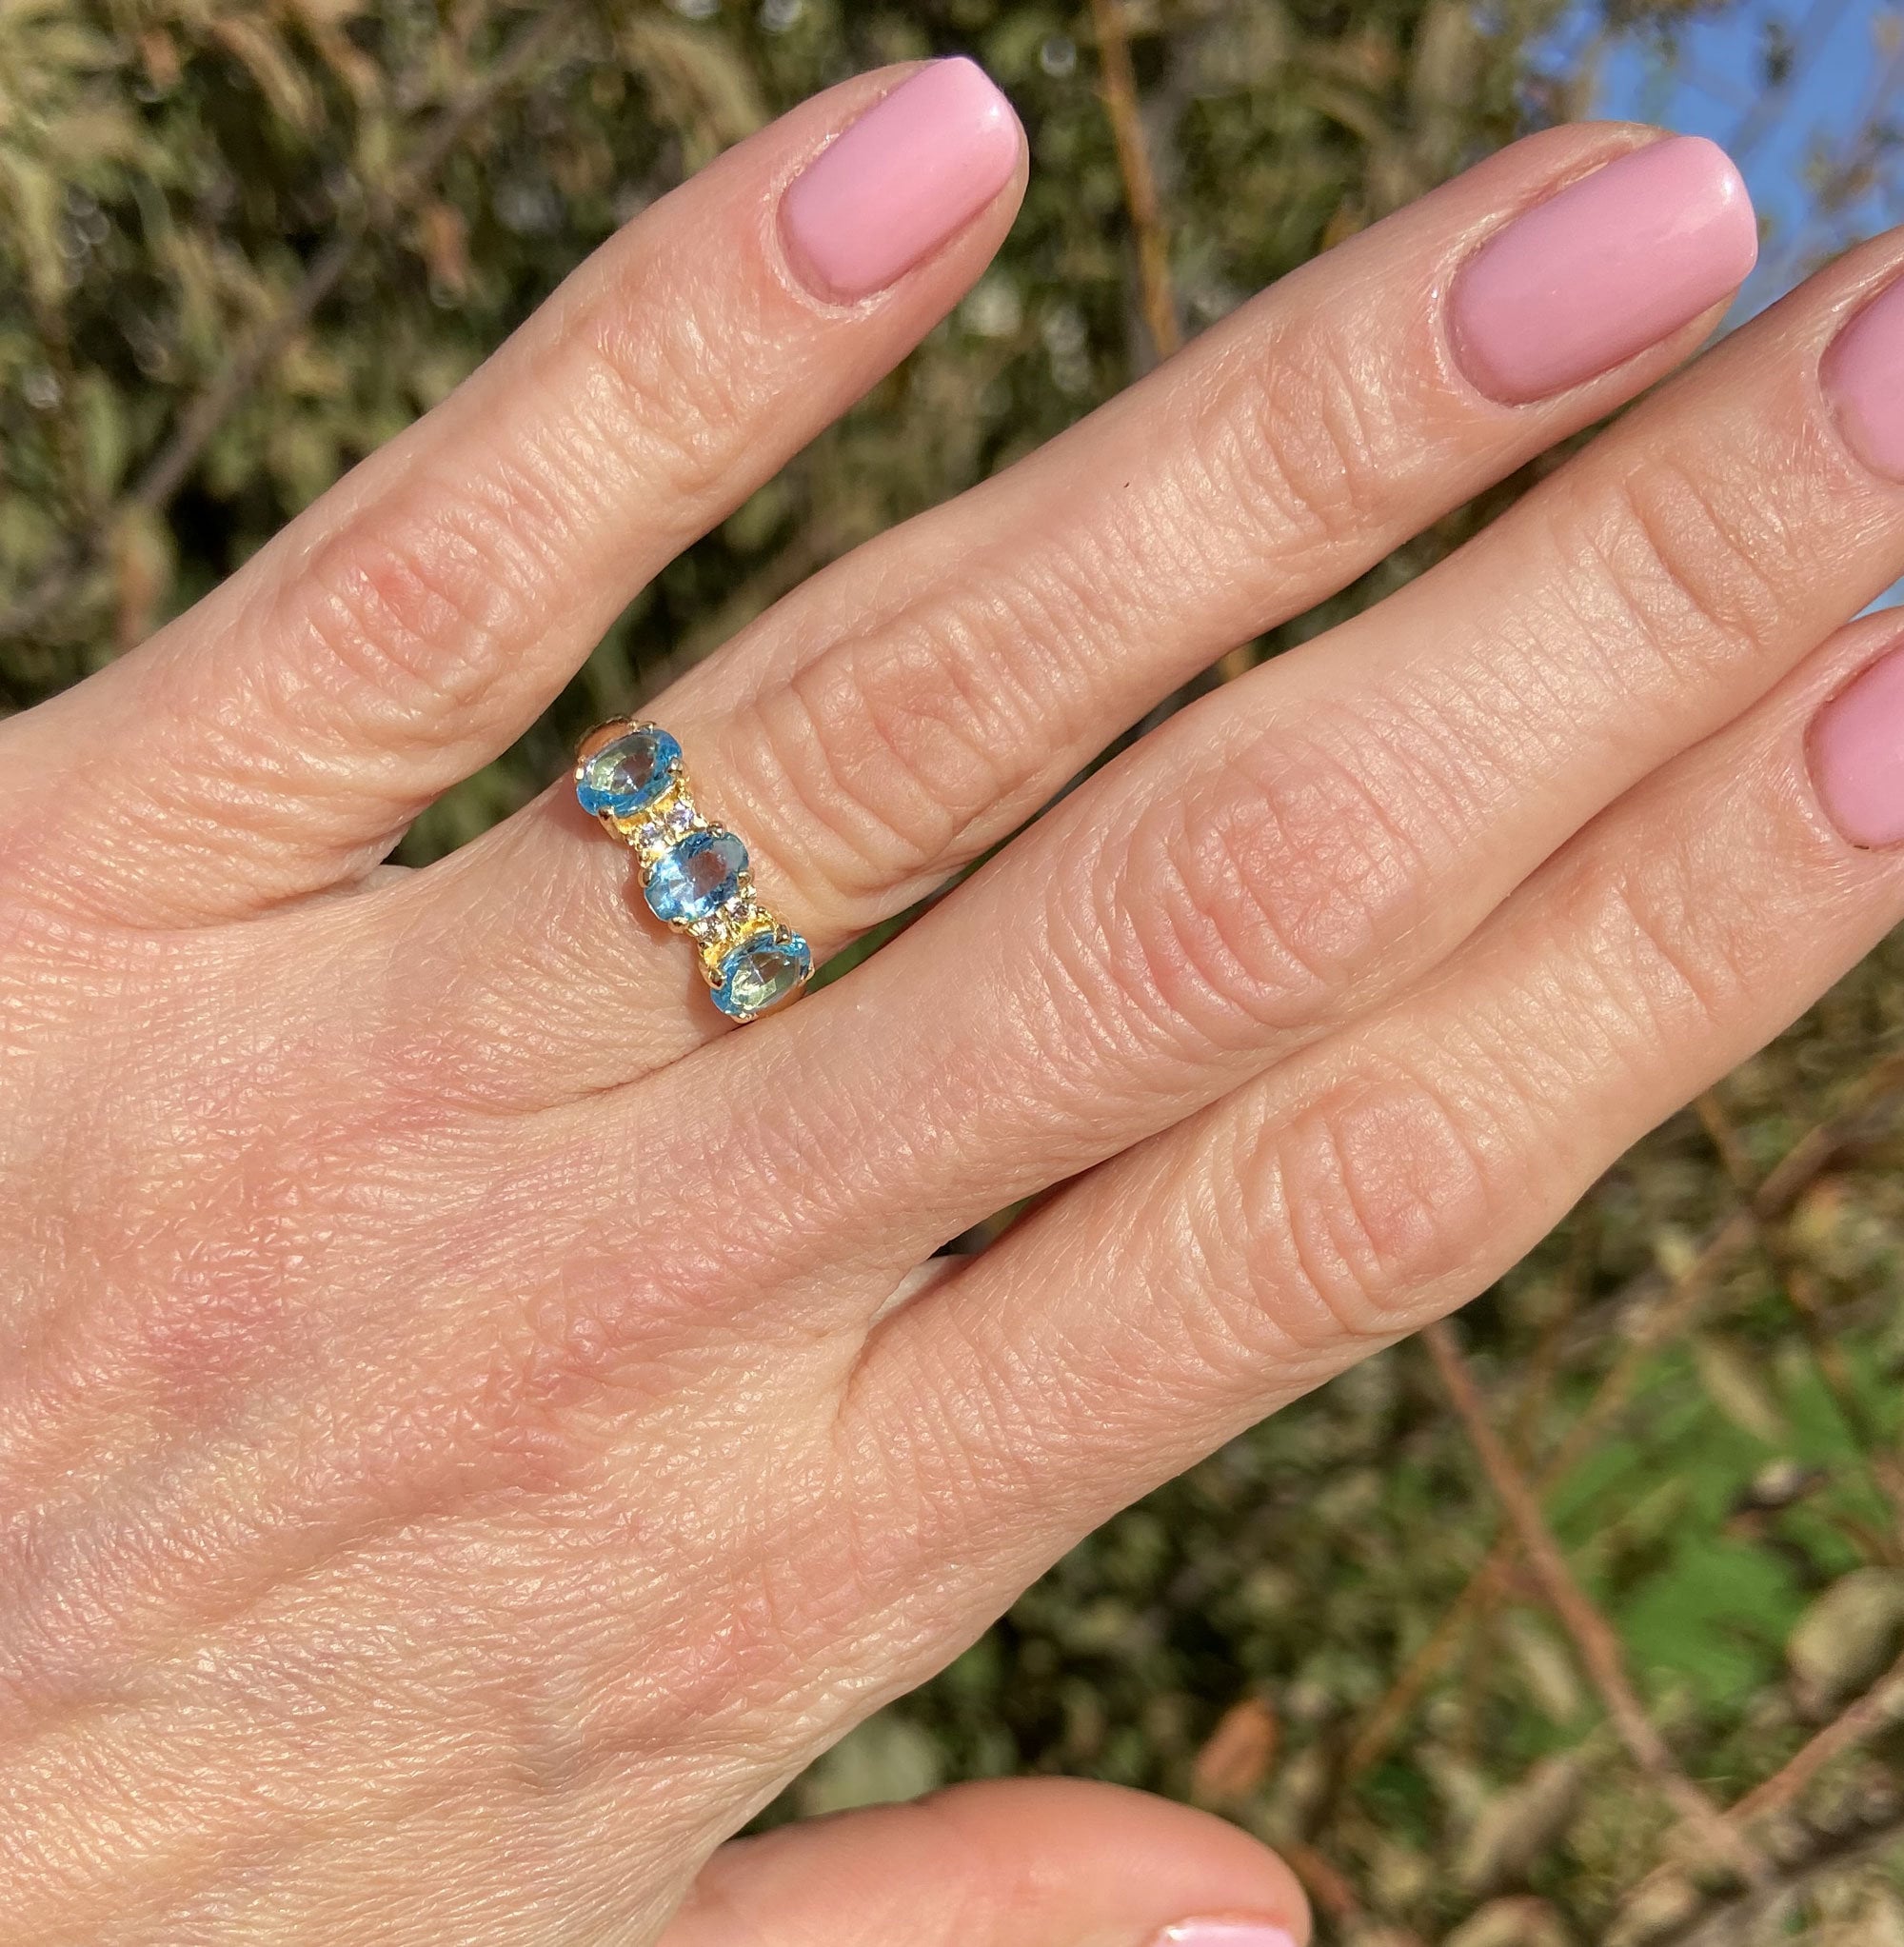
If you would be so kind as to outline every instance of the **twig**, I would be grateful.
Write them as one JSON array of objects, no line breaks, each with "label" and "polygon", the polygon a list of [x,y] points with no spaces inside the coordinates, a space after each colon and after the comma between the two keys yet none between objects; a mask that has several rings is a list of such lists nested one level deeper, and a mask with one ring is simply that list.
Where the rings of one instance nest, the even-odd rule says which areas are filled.
[{"label": "twig", "polygon": [[1553,1387],[1561,1367],[1564,1336],[1578,1310],[1590,1280],[1601,1229],[1597,1209],[1590,1205],[1578,1214],[1565,1264],[1557,1282],[1555,1304],[1539,1334],[1509,1427],[1510,1446],[1524,1462],[1532,1459],[1538,1421],[1551,1399]]},{"label": "twig", "polygon": [[1099,50],[1103,96],[1112,129],[1136,246],[1142,309],[1154,351],[1160,360],[1173,354],[1182,343],[1180,316],[1169,263],[1168,238],[1136,89],[1121,0],[1092,0],[1092,12]]},{"label": "twig", "polygon": [[1309,1843],[1300,1840],[1282,1843],[1279,1850],[1300,1882],[1315,1907],[1339,1925],[1355,1922],[1362,1917],[1362,1908],[1354,1889],[1341,1873]]},{"label": "twig", "polygon": [[[1358,1937],[1368,1916],[1349,1880],[1331,1861],[1306,1841],[1285,1839],[1279,1843],[1279,1852],[1303,1887],[1314,1908],[1344,1934],[1354,1931]],[[1381,1936],[1386,1947],[1424,1947],[1418,1936],[1402,1928],[1387,1928]]]},{"label": "twig", "polygon": [[1852,0],[1812,0],[1794,38],[1793,53],[1779,81],[1762,90],[1722,144],[1736,163],[1743,164],[1780,122],[1788,110],[1793,94],[1848,12]]},{"label": "twig", "polygon": [[[1366,1771],[1380,1760],[1428,1688],[1444,1668],[1478,1614],[1484,1615],[1506,1590],[1514,1571],[1517,1543],[1510,1530],[1496,1537],[1482,1561],[1427,1638],[1418,1647],[1342,1754],[1333,1789],[1324,1801],[1322,1823],[1329,1822],[1341,1799]],[[1559,1477],[1552,1465],[1539,1475],[1538,1489],[1544,1493]]]},{"label": "twig", "polygon": [[1764,1876],[1765,1867],[1741,1834],[1722,1818],[1718,1808],[1684,1776],[1631,1685],[1616,1635],[1576,1579],[1543,1517],[1537,1499],[1491,1423],[1452,1326],[1443,1321],[1428,1327],[1424,1337],[1442,1381],[1552,1608],[1567,1631],[1631,1758],[1718,1858],[1728,1859],[1754,1883]]},{"label": "twig", "polygon": [[1882,133],[1904,75],[1904,46],[1898,46],[1885,63],[1874,63],[1865,105],[1841,122],[1848,133],[1822,161],[1821,181],[1811,199],[1815,218],[1808,227],[1795,228],[1780,248],[1760,261],[1753,279],[1759,288],[1782,296],[1798,264],[1808,235],[1815,242],[1824,218],[1842,211],[1857,198],[1848,193],[1856,181],[1860,164],[1867,164],[1881,145]]},{"label": "twig", "polygon": [[1779,1810],[1791,1802],[1820,1771],[1889,1723],[1904,1706],[1904,1653],[1874,1684],[1803,1745],[1782,1767],[1726,1811],[1727,1818],[1741,1825]]},{"label": "twig", "polygon": [[1482,1563],[1405,1665],[1351,1742],[1341,1759],[1337,1786],[1328,1802],[1329,1813],[1359,1778],[1383,1757],[1397,1735],[1462,1639],[1471,1617],[1504,1588],[1512,1569],[1515,1551],[1512,1535],[1498,1537]]},{"label": "twig", "polygon": [[[1174,354],[1182,344],[1180,310],[1170,266],[1168,230],[1139,101],[1121,0],[1091,0],[1105,108],[1112,129],[1123,189],[1137,250],[1140,304],[1155,358],[1160,361]],[[1216,666],[1224,683],[1243,673],[1256,660],[1247,646],[1225,652]]]},{"label": "twig", "polygon": [[[1670,1289],[1636,1342],[1624,1349],[1536,1481],[1537,1492],[1545,1493],[1577,1463],[1606,1422],[1620,1410],[1655,1345],[1671,1331],[1690,1321],[1723,1269],[1754,1243],[1759,1220],[1782,1214],[1833,1161],[1860,1121],[1882,1100],[1904,1086],[1904,1056],[1882,1062],[1866,1076],[1847,1107],[1807,1132],[1766,1177],[1749,1202],[1719,1224]],[[1380,1758],[1460,1639],[1470,1616],[1505,1587],[1517,1549],[1517,1537],[1510,1531],[1501,1534],[1435,1629],[1411,1658],[1351,1743],[1342,1761],[1339,1790],[1345,1790]],[[1643,1281],[1637,1281],[1614,1301],[1616,1311],[1639,1297]]]},{"label": "twig", "polygon": [[157,511],[170,503],[231,411],[298,336],[347,272],[367,237],[421,197],[473,124],[545,50],[580,13],[579,0],[559,0],[532,23],[465,94],[443,111],[390,187],[365,198],[357,211],[346,216],[311,262],[283,308],[267,322],[184,411],[164,447],[150,459],[104,523],[53,558],[31,588],[0,616],[0,640],[21,636],[36,627],[78,584],[100,566],[122,516],[129,510]]},{"label": "twig", "polygon": [[[1884,1852],[1904,1836],[1904,1814],[1890,1804],[1880,1814],[1844,1831],[1810,1833],[1811,1845],[1798,1856],[1783,1859],[1769,1882],[1733,1897],[1710,1897],[1665,1930],[1647,1936],[1647,1947],[1734,1947],[1748,1937],[1748,1929],[1776,1902],[1795,1898],[1814,1880],[1830,1872],[1840,1871],[1872,1855]],[[1632,1895],[1624,1910],[1631,1910]]]},{"label": "twig", "polygon": [[1709,1089],[1695,1099],[1694,1111],[1725,1169],[1735,1190],[1748,1199],[1757,1187],[1757,1174],[1716,1089]]},{"label": "twig", "polygon": [[[1893,1056],[1865,1074],[1844,1109],[1809,1130],[1764,1178],[1756,1190],[1716,1228],[1655,1309],[1642,1320],[1542,1472],[1542,1491],[1578,1462],[1608,1421],[1622,1410],[1656,1347],[1689,1328],[1724,1271],[1756,1242],[1761,1224],[1782,1217],[1846,1144],[1859,1123],[1879,1103],[1904,1089],[1904,1056]],[[1643,1279],[1619,1295],[1615,1307],[1624,1307],[1641,1296]]]},{"label": "twig", "polygon": [[[1892,1505],[1894,1533],[1889,1540],[1889,1559],[1896,1560],[1898,1537],[1904,1536],[1904,1474],[1886,1450],[1886,1436],[1864,1403],[1842,1349],[1831,1334],[1806,1271],[1790,1247],[1781,1225],[1756,1218],[1758,1246],[1774,1281],[1795,1318],[1816,1371],[1844,1425],[1860,1449],[1875,1485]],[[1718,1097],[1710,1091],[1697,1103],[1700,1120],[1735,1185],[1749,1198],[1756,1191],[1751,1165]]]},{"label": "twig", "polygon": [[[1888,1671],[1832,1721],[1817,1732],[1775,1773],[1723,1812],[1725,1821],[1743,1832],[1755,1821],[1784,1811],[1825,1768],[1889,1725],[1904,1709],[1904,1653],[1900,1655]],[[1672,1872],[1671,1867],[1656,1867],[1626,1893],[1624,1904],[1629,1909]]]}]

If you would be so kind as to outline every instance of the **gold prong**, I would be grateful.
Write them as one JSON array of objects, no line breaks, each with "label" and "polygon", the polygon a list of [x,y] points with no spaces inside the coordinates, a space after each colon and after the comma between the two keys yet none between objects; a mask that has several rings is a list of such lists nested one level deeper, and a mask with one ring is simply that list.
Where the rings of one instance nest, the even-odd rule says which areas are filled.
[{"label": "gold prong", "polygon": [[575,763],[577,770],[602,748],[618,738],[645,725],[639,720],[625,717],[607,720],[592,726],[585,732],[578,744]]}]

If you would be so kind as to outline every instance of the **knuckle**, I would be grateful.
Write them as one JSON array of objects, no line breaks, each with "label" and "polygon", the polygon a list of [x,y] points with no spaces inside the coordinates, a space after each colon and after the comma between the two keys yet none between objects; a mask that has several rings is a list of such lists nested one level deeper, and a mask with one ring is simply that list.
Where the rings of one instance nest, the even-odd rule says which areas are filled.
[{"label": "knuckle", "polygon": [[1582,607],[1597,618],[1611,599],[1632,635],[1659,657],[1671,675],[1683,676],[1736,664],[1775,638],[1790,606],[1788,589],[1796,585],[1795,537],[1775,507],[1721,472],[1708,472],[1662,455],[1616,483],[1610,497],[1576,505],[1559,517],[1558,544]]},{"label": "knuckle", "polygon": [[1324,1353],[1346,1341],[1387,1340],[1447,1306],[1451,1281],[1466,1287],[1486,1274],[1505,1192],[1494,1146],[1466,1103],[1458,1105],[1420,1074],[1398,1070],[1358,1077],[1332,1088],[1286,1119],[1267,1120],[1250,1132],[1235,1163],[1240,1237],[1232,1247],[1231,1287],[1283,1342]]},{"label": "knuckle", "polygon": [[975,848],[973,833],[1027,791],[1052,741],[1064,737],[1068,687],[1051,646],[1076,639],[1082,622],[1080,606],[1060,578],[989,589],[983,607],[948,602],[840,642],[745,709],[731,745],[749,797],[761,805],[798,805],[803,829],[788,837],[834,904],[889,903],[894,886],[956,866]]},{"label": "knuckle", "polygon": [[1563,923],[1570,937],[1584,945],[1572,963],[1614,1018],[1616,1042],[1630,1064],[1656,1075],[1661,1057],[1707,1036],[1751,993],[1763,954],[1754,944],[1761,921],[1710,896],[1711,871],[1702,872],[1685,845],[1672,845],[1638,857],[1588,882],[1569,904]]},{"label": "knuckle", "polygon": [[[578,325],[585,375],[577,395],[585,464],[593,468],[605,460],[692,509],[720,493],[734,464],[738,444],[772,407],[774,374],[785,381],[784,359],[767,355],[774,335],[758,311],[759,298],[729,281],[713,285],[709,267],[697,254],[670,250],[664,261],[636,266],[607,301],[588,307]],[[644,284],[671,291],[666,305],[628,301],[628,289]]]},{"label": "knuckle", "polygon": [[1420,443],[1416,427],[1426,408],[1411,398],[1405,369],[1371,373],[1328,321],[1311,316],[1277,334],[1267,346],[1252,343],[1224,364],[1198,407],[1186,449],[1207,477],[1207,499],[1222,512],[1222,528],[1245,520],[1281,559],[1299,559],[1367,547],[1370,533],[1384,526],[1397,484]]},{"label": "knuckle", "polygon": [[360,738],[386,723],[394,738],[407,738],[416,724],[477,706],[513,647],[531,629],[534,591],[546,581],[542,561],[528,556],[534,524],[518,518],[527,487],[486,471],[456,495],[433,497],[426,513],[375,506],[323,543],[305,564],[275,626],[287,640],[303,643],[305,654],[264,662],[263,675],[279,677],[278,713],[292,720],[342,716]]},{"label": "knuckle", "polygon": [[1333,756],[1317,739],[1254,738],[1226,756],[1200,789],[1164,798],[1140,815],[1127,841],[1107,860],[1095,904],[1109,992],[1121,1006],[1202,1042],[1227,1042],[1309,1026],[1327,1017],[1385,946],[1405,936],[1416,921],[1432,840],[1424,805],[1373,751],[1365,767]]}]

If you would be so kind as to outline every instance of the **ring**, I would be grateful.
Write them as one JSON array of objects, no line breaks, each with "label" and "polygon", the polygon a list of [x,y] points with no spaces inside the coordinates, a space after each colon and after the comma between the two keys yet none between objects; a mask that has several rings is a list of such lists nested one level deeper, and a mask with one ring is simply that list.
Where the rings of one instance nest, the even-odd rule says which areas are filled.
[{"label": "ring", "polygon": [[798,995],[812,973],[812,954],[804,939],[775,918],[754,893],[746,846],[739,836],[704,817],[695,806],[685,776],[681,745],[668,731],[651,724],[620,718],[590,729],[578,747],[574,784],[579,804],[636,854],[645,902],[658,920],[693,938],[715,1007],[737,1022],[746,1022]]}]

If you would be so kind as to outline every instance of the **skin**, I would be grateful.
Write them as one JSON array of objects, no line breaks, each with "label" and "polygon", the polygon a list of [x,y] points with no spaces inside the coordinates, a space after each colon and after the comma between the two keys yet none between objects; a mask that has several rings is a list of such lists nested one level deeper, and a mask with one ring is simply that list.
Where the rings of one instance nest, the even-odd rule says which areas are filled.
[{"label": "skin", "polygon": [[[1012,218],[1017,187],[883,294],[845,308],[808,295],[782,257],[773,215],[780,188],[896,75],[849,82],[732,151],[611,242],[459,394],[360,468],[200,606],[76,690],[0,726],[0,1906],[17,1947],[262,1942],[982,1942],[1121,1947],[1198,1914],[1307,1927],[1280,1864],[1217,1821],[1092,1786],[1003,1783],[716,1849],[843,1729],[946,1661],[1091,1525],[1262,1415],[1484,1287],[1635,1138],[1778,1030],[1904,915],[1904,865],[1837,837],[1807,774],[1806,725],[1894,634],[1883,617],[1841,626],[1904,568],[1904,495],[1848,449],[1817,381],[1834,334],[1904,263],[1896,236],[1857,250],[1658,391],[1460,552],[1369,613],[1187,708],[1073,793],[871,963],[735,1038],[706,1004],[684,944],[630,912],[626,857],[577,811],[566,783],[444,864],[405,876],[378,865],[416,810],[520,734],[640,585],[889,367],[971,284]],[[1547,403],[1496,406],[1462,380],[1441,330],[1448,280],[1499,223],[1650,132],[1600,125],[1533,137],[1289,278],[1041,454],[821,573],[649,705],[684,741],[700,799],[749,838],[764,896],[828,952],[1008,834],[1112,737],[1220,650],[1334,590],[1441,511],[1667,375],[1712,320]],[[936,1245],[1015,1198],[1052,1192],[985,1257],[919,1277]]]}]

